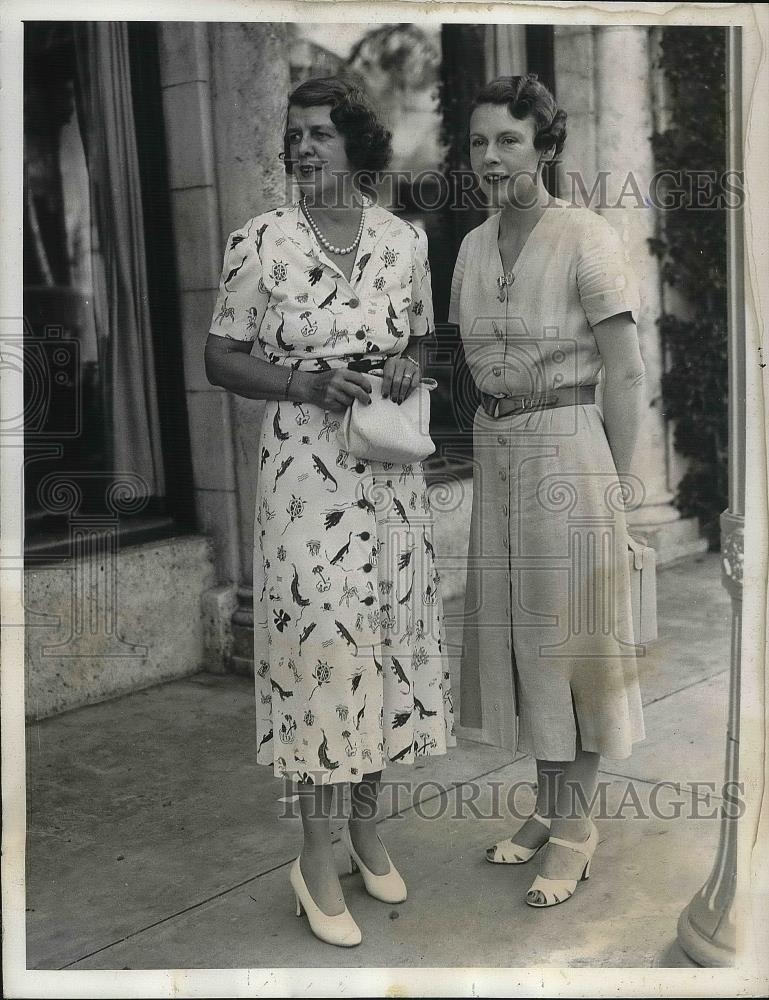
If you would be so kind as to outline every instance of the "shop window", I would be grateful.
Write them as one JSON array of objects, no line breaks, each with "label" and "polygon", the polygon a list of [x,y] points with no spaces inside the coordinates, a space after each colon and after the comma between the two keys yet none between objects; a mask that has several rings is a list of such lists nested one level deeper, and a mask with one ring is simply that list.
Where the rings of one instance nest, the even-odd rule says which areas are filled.
[{"label": "shop window", "polygon": [[29,22],[25,25],[24,133],[25,548],[31,561],[66,555],[72,519],[118,519],[122,541],[146,539],[193,528],[192,493],[168,187],[165,166],[156,27],[143,23]]}]

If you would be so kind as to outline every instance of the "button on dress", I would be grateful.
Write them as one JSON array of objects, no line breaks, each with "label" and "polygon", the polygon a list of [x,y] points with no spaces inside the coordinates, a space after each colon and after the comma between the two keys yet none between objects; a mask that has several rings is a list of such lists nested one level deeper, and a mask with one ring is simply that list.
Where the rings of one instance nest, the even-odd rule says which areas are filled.
[{"label": "button on dress", "polygon": [[[626,507],[643,502],[640,495],[623,501],[599,406],[578,404],[491,419],[480,407],[474,418],[474,497],[469,545],[460,705],[461,724],[481,730],[489,743],[523,751],[543,760],[573,760],[579,735],[582,748],[619,760],[630,755],[634,743],[645,737],[632,626],[626,519]],[[637,321],[638,297],[622,244],[609,222],[589,210],[555,199],[536,223],[514,266],[512,284],[500,290],[499,214],[492,216],[463,240],[453,278],[449,321],[459,324],[468,366],[481,391],[497,396],[532,395],[598,382],[603,362],[591,327],[608,317],[628,311]]]},{"label": "button on dress", "polygon": [[[442,754],[456,743],[438,574],[435,564],[432,513],[421,465],[373,462],[341,450],[336,439],[341,415],[309,403],[267,401],[260,436],[254,548],[255,684],[257,715],[257,763],[273,766],[275,775],[311,783],[354,782],[392,762],[412,763],[419,755]],[[254,350],[271,363],[312,372],[350,366],[364,372],[380,370],[387,357],[401,354],[411,337],[434,333],[426,234],[384,210],[370,204],[349,282],[320,248],[297,203],[255,217],[229,236],[210,333],[259,344]]]}]

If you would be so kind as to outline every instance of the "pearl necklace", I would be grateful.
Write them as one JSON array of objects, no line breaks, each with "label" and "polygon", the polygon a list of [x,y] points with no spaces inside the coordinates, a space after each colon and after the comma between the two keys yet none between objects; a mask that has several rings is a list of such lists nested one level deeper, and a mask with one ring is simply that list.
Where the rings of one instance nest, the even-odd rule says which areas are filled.
[{"label": "pearl necklace", "polygon": [[323,248],[332,253],[340,255],[346,255],[351,253],[357,246],[362,236],[364,226],[365,214],[365,205],[362,209],[360,222],[357,234],[352,244],[347,247],[341,248],[330,243],[321,232],[308,210],[306,204],[306,200],[303,196],[301,203],[304,214],[314,234]]}]

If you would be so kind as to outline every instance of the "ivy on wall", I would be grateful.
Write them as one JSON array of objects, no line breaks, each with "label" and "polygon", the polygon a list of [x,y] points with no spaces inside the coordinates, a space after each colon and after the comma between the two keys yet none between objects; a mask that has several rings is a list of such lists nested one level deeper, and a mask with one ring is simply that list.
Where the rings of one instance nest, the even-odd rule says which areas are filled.
[{"label": "ivy on wall", "polygon": [[724,28],[677,27],[662,29],[660,64],[668,91],[669,128],[652,136],[657,171],[673,171],[667,193],[677,206],[663,210],[659,237],[652,241],[652,251],[660,258],[663,281],[678,292],[687,305],[680,315],[664,311],[658,322],[668,357],[668,370],[661,381],[665,414],[675,422],[674,442],[679,453],[690,460],[690,467],[679,484],[675,503],[684,516],[696,516],[713,549],[719,546],[719,516],[728,505],[728,464],[726,210],[720,198],[726,151],[725,82],[726,38]]}]

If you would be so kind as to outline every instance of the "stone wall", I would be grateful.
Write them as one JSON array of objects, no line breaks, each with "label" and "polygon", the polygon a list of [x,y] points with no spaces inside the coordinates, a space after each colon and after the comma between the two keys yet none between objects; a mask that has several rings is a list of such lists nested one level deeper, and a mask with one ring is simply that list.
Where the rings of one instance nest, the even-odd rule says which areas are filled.
[{"label": "stone wall", "polygon": [[215,583],[211,541],[201,536],[186,536],[133,546],[112,553],[101,541],[90,551],[80,551],[77,558],[25,571],[26,643],[26,712],[28,719],[38,719],[203,670],[205,661],[201,597]]}]

